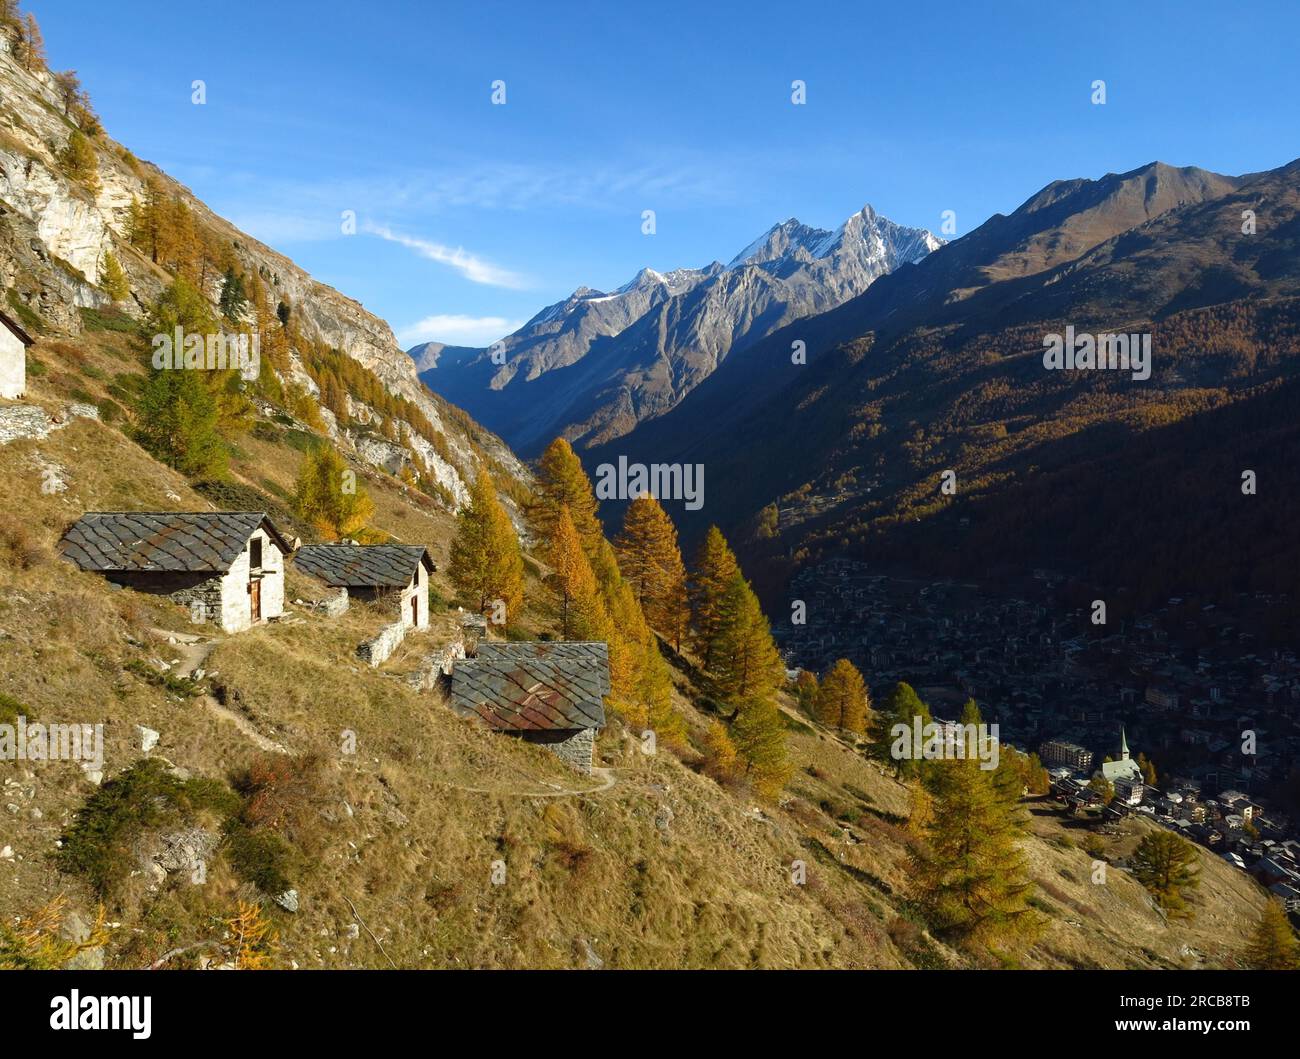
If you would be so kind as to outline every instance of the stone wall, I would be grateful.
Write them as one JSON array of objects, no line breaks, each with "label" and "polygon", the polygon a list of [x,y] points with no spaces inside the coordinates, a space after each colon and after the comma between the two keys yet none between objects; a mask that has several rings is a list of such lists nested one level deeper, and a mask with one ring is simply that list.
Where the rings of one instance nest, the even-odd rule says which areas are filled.
[{"label": "stone wall", "polygon": [[67,426],[75,418],[99,418],[98,410],[94,406],[72,401],[62,412],[51,415],[38,405],[17,405],[0,408],[0,444],[26,439],[41,440],[52,432]]},{"label": "stone wall", "polygon": [[465,659],[466,653],[464,641],[454,641],[441,649],[425,657],[420,667],[407,676],[408,684],[418,690],[425,691],[435,689],[444,678],[450,677],[454,661]]},{"label": "stone wall", "polygon": [[390,657],[393,652],[404,640],[408,627],[405,622],[398,621],[383,628],[377,636],[358,645],[356,652],[358,658],[373,667],[379,666]]},{"label": "stone wall", "polygon": [[198,613],[199,623],[209,622],[218,626],[222,625],[223,577],[197,573],[173,572],[117,572],[105,575],[114,583],[143,592],[158,595],[166,595],[175,602],[191,610],[192,619],[196,612],[195,603],[203,608]]},{"label": "stone wall", "polygon": [[521,733],[521,737],[527,742],[541,746],[555,754],[570,766],[585,774],[590,774],[592,770],[595,740],[595,730],[590,728],[551,731],[530,731]]},{"label": "stone wall", "polygon": [[335,596],[318,601],[313,604],[313,608],[321,612],[328,618],[340,617],[348,611],[350,603],[350,597],[346,588],[340,588]]}]

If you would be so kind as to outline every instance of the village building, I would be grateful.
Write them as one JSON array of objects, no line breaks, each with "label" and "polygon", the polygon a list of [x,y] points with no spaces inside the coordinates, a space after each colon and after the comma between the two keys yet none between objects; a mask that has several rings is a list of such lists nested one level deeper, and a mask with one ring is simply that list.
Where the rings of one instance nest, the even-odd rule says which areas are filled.
[{"label": "village building", "polygon": [[426,548],[418,545],[362,545],[346,541],[336,543],[302,546],[294,556],[294,563],[300,569],[332,587],[345,589],[351,598],[373,601],[392,600],[396,612],[395,617],[408,627],[420,629],[428,627],[428,583],[435,566]]},{"label": "village building", "polygon": [[1113,784],[1120,780],[1130,783],[1143,783],[1142,771],[1136,760],[1131,758],[1123,724],[1121,725],[1119,755],[1117,759],[1103,762],[1098,772],[1107,780]]},{"label": "village building", "polygon": [[479,717],[492,728],[544,747],[584,774],[592,771],[595,735],[605,724],[604,699],[610,692],[608,645],[603,642],[517,642],[481,641],[474,657],[453,663],[449,704],[458,715]]},{"label": "village building", "polygon": [[193,620],[213,623],[230,634],[283,615],[284,561],[291,547],[263,512],[90,512],[75,521],[59,543],[60,555],[84,570],[103,574],[112,582],[144,592],[164,595],[190,608]]},{"label": "village building", "polygon": [[1043,742],[1039,748],[1039,756],[1044,765],[1065,767],[1085,773],[1093,763],[1093,753],[1085,748],[1067,741],[1054,739]]},{"label": "village building", "polygon": [[17,323],[4,313],[0,311],[0,397],[11,399],[21,399],[26,391],[26,350],[34,341]]}]

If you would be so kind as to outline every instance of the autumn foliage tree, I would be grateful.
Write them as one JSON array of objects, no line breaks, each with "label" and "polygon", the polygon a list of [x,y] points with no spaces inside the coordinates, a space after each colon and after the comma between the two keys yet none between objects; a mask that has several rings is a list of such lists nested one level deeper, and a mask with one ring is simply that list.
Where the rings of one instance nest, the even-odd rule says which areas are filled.
[{"label": "autumn foliage tree", "polygon": [[646,619],[680,650],[689,617],[685,568],[678,545],[677,532],[671,520],[657,499],[647,495],[634,499],[626,510],[622,532],[615,542],[620,570],[633,588]]},{"label": "autumn foliage tree", "polygon": [[567,440],[556,437],[543,453],[538,462],[537,487],[537,498],[530,510],[530,515],[539,536],[545,539],[549,534],[562,509],[568,509],[570,519],[590,553],[601,534],[594,493],[580,461]]},{"label": "autumn foliage tree", "polygon": [[909,683],[899,681],[889,692],[877,716],[879,720],[879,729],[874,732],[876,755],[889,763],[900,778],[906,781],[915,781],[922,776],[927,762],[914,756],[895,758],[891,752],[894,742],[893,731],[896,726],[902,725],[910,732],[914,732],[918,721],[923,732],[926,725],[932,723],[932,716],[928,707]]},{"label": "autumn foliage tree", "polygon": [[1269,897],[1256,928],[1243,954],[1243,962],[1247,968],[1258,970],[1300,970],[1300,945],[1290,924],[1284,907],[1278,898]]},{"label": "autumn foliage tree", "polygon": [[771,700],[784,680],[784,667],[757,597],[741,573],[736,572],[720,602],[718,635],[714,647],[713,663],[708,672],[719,697],[736,710],[753,700]]},{"label": "autumn foliage tree", "polygon": [[864,679],[855,666],[847,659],[839,659],[821,681],[816,698],[816,716],[821,723],[859,733],[865,732],[869,703],[869,698]]},{"label": "autumn foliage tree", "polygon": [[508,617],[517,614],[523,600],[523,563],[518,539],[511,520],[498,499],[492,476],[482,469],[470,490],[470,503],[458,513],[456,534],[451,545],[448,576],[458,591],[480,613],[484,613],[500,599]]},{"label": "autumn foliage tree", "polygon": [[555,540],[558,524],[567,517],[596,582],[599,603],[605,616],[604,633],[592,638],[605,640],[609,647],[611,682],[610,705],[634,725],[653,727],[660,741],[669,744],[684,740],[684,719],[672,706],[671,676],[633,589],[620,570],[616,551],[603,535],[596,514],[596,501],[590,482],[569,442],[557,437],[539,459],[535,502],[529,505],[529,515],[541,541]]},{"label": "autumn foliage tree", "polygon": [[1138,845],[1133,856],[1133,875],[1152,895],[1158,904],[1169,913],[1177,915],[1186,914],[1187,903],[1199,884],[1199,869],[1196,864],[1196,852],[1192,844],[1173,832],[1160,829],[1147,834]]},{"label": "autumn foliage tree", "polygon": [[567,508],[561,508],[558,518],[551,523],[549,536],[544,545],[545,557],[552,570],[545,581],[553,594],[562,640],[604,640],[609,632],[609,623],[599,593],[595,577]]},{"label": "autumn foliage tree", "polygon": [[706,670],[712,665],[713,650],[722,626],[722,604],[732,580],[740,570],[736,558],[719,529],[711,525],[696,554],[690,585],[690,596],[692,608],[693,646]]},{"label": "autumn foliage tree", "polygon": [[293,499],[294,511],[322,533],[335,538],[354,537],[361,532],[374,513],[374,505],[366,490],[356,482],[355,473],[349,468],[341,455],[328,443],[322,442],[305,456],[299,470]]},{"label": "autumn foliage tree", "polygon": [[[1028,878],[1021,843],[1026,834],[1023,815],[1018,808],[1018,790],[972,756],[935,760],[927,774],[927,785],[933,804],[919,844],[912,854],[915,896],[935,931],[972,947],[1003,954],[1013,952],[1031,939],[1039,923],[1027,902],[1033,885]],[[975,703],[969,701],[961,720],[963,725],[981,723]]]},{"label": "autumn foliage tree", "polygon": [[[152,364],[152,350],[145,364],[147,374],[136,407],[135,438],[157,458],[194,479],[219,479],[226,474],[229,450],[228,441],[248,427],[252,408],[236,370],[197,370]],[[203,336],[214,328],[210,307],[199,291],[181,276],[162,292],[143,323],[143,333],[170,339],[178,326],[187,334]]]},{"label": "autumn foliage tree", "polygon": [[79,130],[74,129],[59,156],[60,165],[67,176],[81,184],[92,193],[98,192],[100,186],[98,176],[98,161],[97,154],[88,137]]}]

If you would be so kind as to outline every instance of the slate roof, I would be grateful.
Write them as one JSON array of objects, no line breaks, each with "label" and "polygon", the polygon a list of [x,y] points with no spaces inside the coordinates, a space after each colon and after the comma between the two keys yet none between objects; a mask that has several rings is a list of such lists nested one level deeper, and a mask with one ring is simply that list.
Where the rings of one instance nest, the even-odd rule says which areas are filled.
[{"label": "slate roof", "polygon": [[516,731],[600,728],[606,725],[603,700],[610,692],[608,645],[602,642],[492,642],[480,643],[475,657],[454,663],[452,675],[451,706],[459,713],[476,715],[498,730]]},{"label": "slate roof", "polygon": [[34,339],[15,321],[4,312],[0,310],[0,323],[18,338],[26,346],[30,346],[34,343]]},{"label": "slate roof", "polygon": [[256,528],[262,525],[285,554],[292,550],[263,512],[88,512],[75,522],[60,541],[60,554],[89,572],[140,571],[226,573],[243,551]]},{"label": "slate roof", "polygon": [[302,546],[294,557],[295,565],[333,587],[381,587],[404,588],[413,580],[420,562],[425,562],[430,573],[435,569],[434,564],[425,547],[417,545],[370,545],[322,544]]}]

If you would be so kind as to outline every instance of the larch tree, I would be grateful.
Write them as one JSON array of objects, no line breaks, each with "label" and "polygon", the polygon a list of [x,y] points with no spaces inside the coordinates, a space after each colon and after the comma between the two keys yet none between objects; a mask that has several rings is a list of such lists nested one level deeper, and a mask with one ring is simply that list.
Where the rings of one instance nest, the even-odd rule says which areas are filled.
[{"label": "larch tree", "polygon": [[749,584],[738,570],[733,577],[721,602],[719,630],[713,653],[713,665],[709,673],[720,698],[737,710],[755,700],[770,701],[784,680],[784,666],[771,635],[770,627]]},{"label": "larch tree", "polygon": [[785,726],[775,702],[769,698],[758,697],[743,704],[730,730],[740,760],[743,764],[743,773],[760,795],[773,801],[787,782],[792,771],[787,752]]},{"label": "larch tree", "polygon": [[456,534],[451,545],[448,576],[458,591],[480,614],[494,610],[498,600],[504,606],[507,619],[516,616],[523,600],[523,562],[518,539],[508,514],[499,502],[493,480],[486,470],[481,469],[470,491],[470,503],[458,513]]},{"label": "larch tree", "polygon": [[1269,897],[1254,933],[1242,956],[1242,960],[1247,968],[1257,970],[1300,970],[1300,945],[1291,926],[1285,909],[1281,901],[1275,897]]},{"label": "larch tree", "polygon": [[1199,871],[1195,846],[1175,833],[1161,829],[1146,835],[1135,849],[1132,861],[1134,877],[1149,891],[1160,906],[1172,915],[1185,915],[1188,901],[1199,884]]},{"label": "larch tree", "polygon": [[[240,393],[237,373],[155,368],[151,353],[146,356],[146,375],[136,406],[136,439],[157,458],[195,480],[216,480],[225,477],[229,452],[226,438],[246,425],[247,400]],[[144,333],[171,336],[178,325],[188,334],[205,334],[212,326],[210,307],[200,293],[182,278],[177,278],[158,298],[143,325]]]},{"label": "larch tree", "polygon": [[913,732],[918,719],[923,732],[925,728],[933,719],[928,707],[909,683],[900,681],[889,691],[879,712],[880,728],[874,733],[876,737],[876,751],[881,758],[891,764],[899,778],[909,781],[917,780],[923,775],[927,762],[914,756],[898,758],[893,757],[892,750],[894,743],[893,729],[898,725],[904,725],[909,732]]},{"label": "larch tree", "polygon": [[842,658],[835,662],[831,669],[821,681],[816,698],[816,713],[818,720],[824,724],[859,733],[865,732],[869,705],[868,692],[862,675],[850,661]]},{"label": "larch tree", "polygon": [[663,634],[679,651],[689,615],[685,569],[679,548],[676,527],[657,499],[647,495],[634,499],[626,510],[622,532],[616,541],[619,568],[632,587],[648,623]]},{"label": "larch tree", "polygon": [[795,681],[795,693],[800,709],[810,714],[814,713],[819,689],[819,683],[816,675],[813,671],[801,668]]},{"label": "larch tree", "polygon": [[733,578],[739,571],[737,560],[719,529],[711,525],[696,554],[690,588],[690,594],[693,612],[694,648],[707,671],[713,662],[713,650],[721,628],[723,601]]},{"label": "larch tree", "polygon": [[59,156],[60,165],[67,176],[76,181],[92,193],[98,192],[100,185],[98,177],[98,156],[88,137],[78,129],[73,129],[65,146]]},{"label": "larch tree", "polygon": [[[1029,941],[1040,922],[1027,904],[1033,884],[1028,879],[1021,844],[1026,832],[1023,817],[1009,788],[975,757],[955,757],[933,762],[934,768],[926,775],[933,808],[922,831],[924,839],[913,853],[914,893],[933,929],[940,934],[995,953],[1014,952]],[[961,722],[979,724],[978,710],[969,702]]]},{"label": "larch tree", "polygon": [[116,257],[110,252],[105,252],[103,271],[100,282],[102,289],[116,302],[124,301],[130,294],[130,286],[126,275]]},{"label": "larch tree", "polygon": [[635,726],[650,726],[661,740],[670,743],[684,739],[684,720],[672,706],[671,677],[658,649],[658,642],[629,583],[622,574],[615,549],[604,536],[599,522],[594,490],[571,446],[561,437],[551,442],[539,461],[535,502],[528,506],[531,520],[543,542],[554,539],[557,525],[566,513],[594,579],[602,618],[602,632],[589,638],[608,641],[611,677],[610,705]]},{"label": "larch tree", "polygon": [[356,482],[355,472],[349,468],[341,455],[329,444],[323,442],[305,456],[299,469],[293,500],[294,511],[323,533],[337,538],[354,537],[361,533],[374,511],[374,506],[366,490]]},{"label": "larch tree", "polygon": [[582,542],[566,507],[561,507],[558,516],[551,525],[549,538],[545,541],[545,557],[552,570],[546,581],[553,594],[562,640],[607,640],[609,635],[609,625],[599,593],[595,578],[582,546]]},{"label": "larch tree", "polygon": [[23,66],[27,71],[32,72],[46,68],[47,58],[43,36],[35,16],[29,12],[24,15],[22,24],[20,56]]},{"label": "larch tree", "polygon": [[593,558],[596,541],[603,538],[597,516],[597,506],[593,490],[580,461],[567,440],[557,436],[543,453],[538,462],[536,500],[529,513],[540,538],[547,539],[562,510],[567,508],[571,521],[588,552],[589,559]]}]

